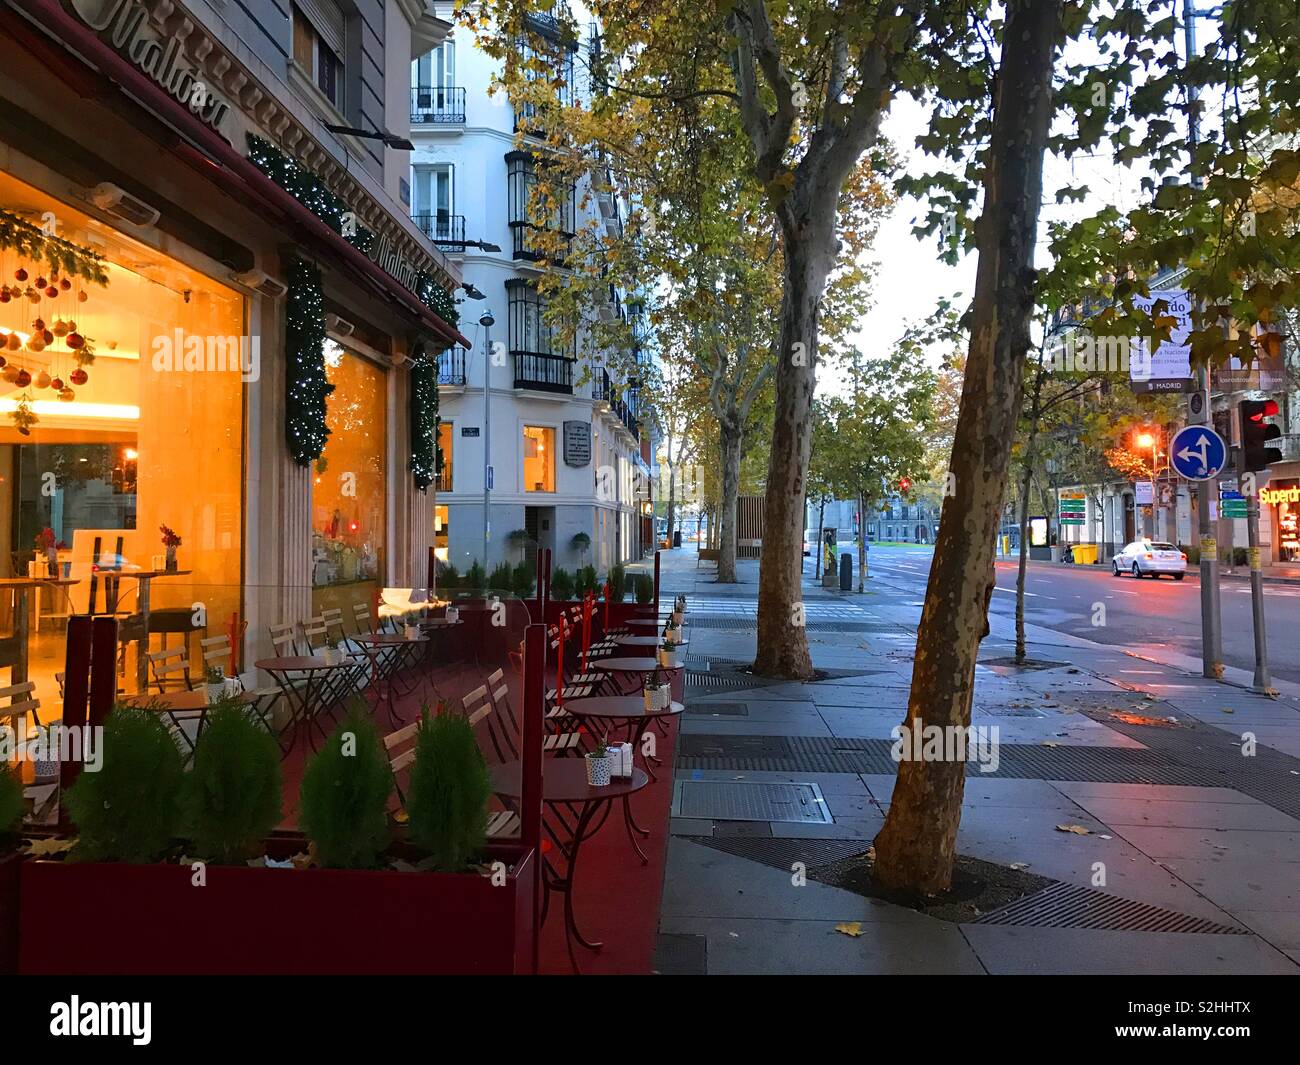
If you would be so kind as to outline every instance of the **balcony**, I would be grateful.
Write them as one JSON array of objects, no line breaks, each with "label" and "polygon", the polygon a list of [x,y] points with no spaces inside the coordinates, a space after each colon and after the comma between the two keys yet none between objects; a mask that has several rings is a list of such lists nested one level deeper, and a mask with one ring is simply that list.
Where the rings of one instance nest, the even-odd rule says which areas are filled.
[{"label": "balcony", "polygon": [[441,352],[438,357],[438,385],[457,386],[464,386],[466,382],[465,368],[466,364],[466,349],[459,347],[452,347]]},{"label": "balcony", "polygon": [[466,120],[465,113],[466,91],[463,87],[429,86],[416,86],[411,91],[411,107],[410,120],[412,125],[463,125]]},{"label": "balcony", "polygon": [[436,482],[436,491],[440,493],[448,493],[453,491],[453,468],[451,459],[444,456],[443,466]]},{"label": "balcony", "polygon": [[515,371],[514,388],[568,394],[573,393],[573,368],[575,360],[562,356],[545,353],[512,351]]},{"label": "balcony", "polygon": [[465,248],[465,216],[439,212],[432,214],[413,214],[412,219],[421,230],[441,250],[446,253],[463,252]]}]

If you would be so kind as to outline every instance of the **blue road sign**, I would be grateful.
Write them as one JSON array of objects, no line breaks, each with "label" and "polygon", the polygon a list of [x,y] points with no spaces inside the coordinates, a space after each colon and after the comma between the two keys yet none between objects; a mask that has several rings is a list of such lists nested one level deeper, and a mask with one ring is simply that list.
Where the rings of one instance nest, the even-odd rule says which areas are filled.
[{"label": "blue road sign", "polygon": [[1185,479],[1197,481],[1210,480],[1217,476],[1226,464],[1227,448],[1222,438],[1211,429],[1205,426],[1196,425],[1183,428],[1174,437],[1170,445],[1170,460],[1175,471]]}]

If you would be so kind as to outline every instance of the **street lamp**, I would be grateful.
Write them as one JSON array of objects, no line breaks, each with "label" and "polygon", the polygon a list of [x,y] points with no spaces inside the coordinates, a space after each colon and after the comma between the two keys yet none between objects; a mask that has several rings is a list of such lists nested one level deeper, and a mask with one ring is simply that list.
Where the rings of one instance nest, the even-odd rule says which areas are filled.
[{"label": "street lamp", "polygon": [[1158,436],[1152,431],[1143,431],[1135,438],[1139,448],[1150,448],[1152,456],[1152,471],[1151,486],[1152,492],[1151,515],[1151,534],[1153,538],[1157,535],[1156,522],[1156,497],[1158,470],[1158,461],[1157,452]]},{"label": "street lamp", "polygon": [[485,309],[479,318],[479,323],[484,329],[484,420],[483,430],[484,450],[484,514],[483,565],[485,573],[489,568],[488,557],[490,537],[490,498],[492,469],[490,451],[490,408],[491,386],[490,376],[492,355],[491,328],[496,322],[490,309]]}]

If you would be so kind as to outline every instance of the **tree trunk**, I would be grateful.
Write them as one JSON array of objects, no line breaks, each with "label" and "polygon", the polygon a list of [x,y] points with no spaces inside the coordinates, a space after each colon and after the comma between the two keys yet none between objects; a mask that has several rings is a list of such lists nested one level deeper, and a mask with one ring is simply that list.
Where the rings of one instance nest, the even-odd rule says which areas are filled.
[{"label": "tree trunk", "polygon": [[669,465],[669,492],[666,510],[666,534],[669,550],[673,545],[673,537],[675,522],[676,500],[676,471],[674,465]]},{"label": "tree trunk", "polygon": [[907,716],[902,726],[912,742],[904,749],[887,819],[875,842],[874,880],[879,887],[927,896],[950,889],[964,784],[965,752],[945,743],[945,758],[923,759],[923,728],[966,729],[970,726],[976,660],[992,588],[993,552],[1019,410],[1034,294],[1033,258],[1041,196],[1043,158],[1052,109],[1051,78],[1056,50],[1062,35],[1062,0],[1008,0],[1001,62],[996,81],[994,115],[984,180],[984,210],[976,236],[979,252],[968,356],[952,461],[956,492],[945,501],[918,637]]},{"label": "tree trunk", "polygon": [[865,512],[865,497],[859,491],[858,501],[858,592],[862,594],[865,590],[866,564],[866,536],[864,516]]},{"label": "tree trunk", "polygon": [[1024,458],[1024,473],[1019,511],[1020,530],[1018,567],[1016,587],[1015,622],[1016,639],[1015,656],[1017,663],[1023,663],[1026,657],[1026,644],[1024,626],[1025,590],[1028,551],[1027,530],[1029,500],[1035,456],[1035,450],[1038,425],[1041,414],[1041,396],[1044,377],[1043,354],[1041,348],[1036,374]]},{"label": "tree trunk", "polygon": [[737,521],[737,511],[741,456],[742,432],[737,422],[725,417],[719,423],[722,466],[717,583],[736,583]]},{"label": "tree trunk", "polygon": [[836,240],[832,227],[812,233],[783,225],[784,272],[780,353],[776,366],[773,424],[766,492],[758,603],[757,654],[753,670],[762,676],[809,680],[813,672],[801,611],[794,609],[801,601],[803,524],[802,503],[811,448],[811,411],[815,380],[817,311]]}]

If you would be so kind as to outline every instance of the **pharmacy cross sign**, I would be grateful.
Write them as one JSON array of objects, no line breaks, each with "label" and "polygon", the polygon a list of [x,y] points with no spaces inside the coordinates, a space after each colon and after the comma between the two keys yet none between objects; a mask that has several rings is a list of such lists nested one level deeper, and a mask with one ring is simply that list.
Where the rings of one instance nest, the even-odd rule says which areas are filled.
[{"label": "pharmacy cross sign", "polygon": [[1175,471],[1185,479],[1197,481],[1210,480],[1217,476],[1226,464],[1227,448],[1222,438],[1214,431],[1204,426],[1194,425],[1183,428],[1175,435],[1170,444],[1170,460]]}]

